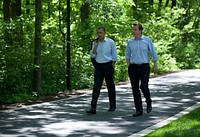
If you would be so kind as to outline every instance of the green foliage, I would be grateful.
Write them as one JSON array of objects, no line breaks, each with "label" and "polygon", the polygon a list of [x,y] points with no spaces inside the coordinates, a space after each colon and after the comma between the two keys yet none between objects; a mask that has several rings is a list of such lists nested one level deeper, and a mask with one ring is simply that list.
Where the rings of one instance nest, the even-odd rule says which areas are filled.
[{"label": "green foliage", "polygon": [[[30,47],[31,46],[22,46],[22,44],[28,41],[23,41],[19,39],[19,35],[20,31],[18,29],[21,25],[21,21],[18,25],[13,22],[9,23],[11,24],[3,24],[2,22],[1,37],[0,47],[1,51],[1,71],[0,69],[1,75],[1,88],[0,92],[1,96],[0,99],[0,103],[5,102],[10,103],[24,99],[24,98],[20,96],[17,99],[16,95],[27,95],[28,98],[28,94],[33,94],[31,93],[32,89],[32,83],[33,71],[32,73],[33,65],[32,63],[33,59],[33,53]],[[15,32],[17,33],[12,33]]]},{"label": "green foliage", "polygon": [[58,91],[63,91],[65,88],[65,75],[66,73],[65,60],[62,54],[62,49],[51,47],[53,48],[50,48],[44,52],[43,51],[42,58],[42,71],[42,81],[43,95],[50,95],[52,94],[56,92],[54,91],[60,92]]},{"label": "green foliage", "polygon": [[[185,26],[183,30],[180,34],[182,36],[180,41],[175,44],[174,47],[175,50],[174,55],[179,63],[178,66],[183,69],[195,68],[199,68],[200,67],[196,66],[200,61],[200,45],[198,44],[200,39],[200,30],[191,28],[191,24],[189,24]],[[179,44],[178,46],[176,45]]]},{"label": "green foliage", "polygon": [[171,53],[170,55],[169,47],[170,46],[166,45],[165,41],[163,42],[160,41],[160,42],[155,43],[155,47],[157,50],[159,57],[159,62],[158,60],[159,67],[159,71],[158,73],[160,74],[168,72],[174,71],[179,69],[176,64],[177,64],[176,59],[172,57]]},{"label": "green foliage", "polygon": [[146,24],[145,23],[146,28],[145,33],[147,33],[154,41],[156,45],[159,56],[159,66],[162,67],[162,72],[177,70],[178,68],[185,69],[198,68],[199,56],[199,37],[200,39],[199,31],[198,29],[192,28],[192,24],[186,24],[183,30],[179,30],[179,20],[185,12],[185,10],[184,9],[180,9],[174,8],[175,9],[166,8],[161,14],[162,17],[158,17],[152,16],[151,22]]},{"label": "green foliage", "polygon": [[74,89],[91,88],[93,85],[93,77],[94,69],[92,65],[91,60],[89,55],[83,56],[81,52],[78,53],[80,54],[75,55],[72,61],[72,82],[73,80],[72,85],[73,89]]},{"label": "green foliage", "polygon": [[125,57],[122,57],[120,56],[116,64],[115,69],[115,82],[117,82],[126,81],[128,78],[128,71],[126,62]]}]

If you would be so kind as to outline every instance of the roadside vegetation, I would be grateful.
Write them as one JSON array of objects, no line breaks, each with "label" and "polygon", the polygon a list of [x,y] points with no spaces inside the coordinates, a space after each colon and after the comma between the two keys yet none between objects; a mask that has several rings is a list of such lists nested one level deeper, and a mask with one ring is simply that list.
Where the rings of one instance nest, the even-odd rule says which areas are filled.
[{"label": "roadside vegetation", "polygon": [[198,137],[200,134],[200,118],[199,116],[200,112],[200,108],[199,108],[195,110],[194,110],[188,114],[183,116],[183,117],[176,120],[161,128],[156,130],[153,132],[145,136],[146,137]]}]

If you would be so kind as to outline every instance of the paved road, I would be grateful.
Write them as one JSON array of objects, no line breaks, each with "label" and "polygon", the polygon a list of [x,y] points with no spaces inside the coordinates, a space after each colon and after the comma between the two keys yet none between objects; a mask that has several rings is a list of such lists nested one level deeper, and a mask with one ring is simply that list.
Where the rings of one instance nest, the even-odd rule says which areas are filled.
[{"label": "paved road", "polygon": [[[56,101],[35,105],[13,110],[5,111],[0,111],[0,137],[116,137],[139,136],[137,133],[145,129],[153,126],[169,118],[193,105],[200,101],[200,70],[189,70],[150,79],[150,87],[153,103],[153,109],[152,113],[148,114],[145,111],[142,117],[132,117],[133,112],[134,114],[133,99],[130,84],[117,86],[117,108],[115,112],[108,112],[108,99],[106,90],[102,90],[97,107],[97,115],[87,115],[84,111],[90,107],[91,94],[86,95],[69,99],[64,99]],[[146,106],[144,99],[144,111]]]}]

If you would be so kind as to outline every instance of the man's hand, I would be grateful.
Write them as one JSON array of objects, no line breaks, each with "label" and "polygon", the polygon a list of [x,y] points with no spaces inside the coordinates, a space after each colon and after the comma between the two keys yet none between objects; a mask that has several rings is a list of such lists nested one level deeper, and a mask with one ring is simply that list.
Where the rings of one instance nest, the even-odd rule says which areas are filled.
[{"label": "man's hand", "polygon": [[94,48],[92,52],[94,54],[96,54],[96,52],[98,45],[98,41],[96,41],[98,40],[94,41]]},{"label": "man's hand", "polygon": [[115,65],[116,61],[112,61],[112,66],[115,67]]},{"label": "man's hand", "polygon": [[130,64],[130,59],[127,59],[126,61],[127,63],[128,68]]},{"label": "man's hand", "polygon": [[158,67],[157,62],[154,62],[153,71],[155,76],[158,72]]}]

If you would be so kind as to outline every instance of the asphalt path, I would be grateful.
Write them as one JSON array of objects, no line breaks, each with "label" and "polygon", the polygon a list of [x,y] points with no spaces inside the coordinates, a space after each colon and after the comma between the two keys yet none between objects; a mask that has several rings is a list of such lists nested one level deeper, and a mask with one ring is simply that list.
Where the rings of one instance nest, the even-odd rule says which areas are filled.
[{"label": "asphalt path", "polygon": [[191,111],[191,106],[199,107],[198,103],[200,102],[200,69],[196,70],[188,70],[170,74],[163,76],[150,79],[149,87],[150,89],[153,102],[152,106],[153,108],[152,112],[148,114],[146,112],[146,104],[143,97],[143,105],[144,109],[143,116],[137,117],[132,117],[132,114],[135,112],[131,87],[130,84],[116,86],[117,94],[117,107],[116,111],[112,112],[107,111],[109,107],[107,90],[102,88],[98,103],[96,115],[89,115],[84,112],[90,107],[91,95],[89,90],[88,94],[77,97],[59,100],[25,107],[18,109],[0,111],[0,137],[129,137],[143,136],[159,127],[160,123],[168,123],[165,121],[169,119],[174,120],[176,116],[185,110]]}]

